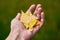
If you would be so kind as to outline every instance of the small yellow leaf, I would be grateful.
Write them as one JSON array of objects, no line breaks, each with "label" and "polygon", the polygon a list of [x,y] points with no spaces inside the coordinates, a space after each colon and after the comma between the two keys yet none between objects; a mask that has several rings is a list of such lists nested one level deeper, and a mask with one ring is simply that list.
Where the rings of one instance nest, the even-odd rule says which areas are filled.
[{"label": "small yellow leaf", "polygon": [[31,32],[33,30],[33,26],[37,24],[35,23],[40,24],[36,22],[38,21],[37,20],[35,16],[33,15],[31,15],[33,14],[29,11],[25,13],[22,11],[21,10],[21,15],[20,20],[25,26],[26,29],[30,28],[29,29]]}]

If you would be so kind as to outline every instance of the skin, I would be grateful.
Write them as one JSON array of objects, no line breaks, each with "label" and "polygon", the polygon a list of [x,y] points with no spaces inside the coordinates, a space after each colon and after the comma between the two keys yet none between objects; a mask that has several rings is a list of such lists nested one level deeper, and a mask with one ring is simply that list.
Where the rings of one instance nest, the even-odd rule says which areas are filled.
[{"label": "skin", "polygon": [[44,12],[42,10],[41,4],[37,4],[37,6],[34,4],[32,4],[26,12],[28,11],[32,11],[31,12],[35,9],[34,13],[32,14],[35,15],[37,18],[38,19],[40,20],[40,25],[34,27],[33,31],[31,31],[27,30],[24,26],[20,21],[20,18],[21,14],[19,12],[17,15],[11,22],[11,31],[9,35],[6,39],[7,40],[30,40],[32,37],[33,36],[35,35],[37,31],[41,28],[44,22]]}]

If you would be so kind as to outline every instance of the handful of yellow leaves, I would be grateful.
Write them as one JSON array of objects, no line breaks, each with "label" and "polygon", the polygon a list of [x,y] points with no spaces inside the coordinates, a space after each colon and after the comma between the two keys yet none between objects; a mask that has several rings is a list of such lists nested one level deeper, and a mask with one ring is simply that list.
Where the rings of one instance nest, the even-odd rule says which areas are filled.
[{"label": "handful of yellow leaves", "polygon": [[36,26],[40,24],[40,21],[36,19],[38,17],[35,16],[29,11],[25,13],[22,11],[21,10],[21,14],[20,21],[24,24],[25,28],[30,30],[31,32],[33,30],[34,26]]}]

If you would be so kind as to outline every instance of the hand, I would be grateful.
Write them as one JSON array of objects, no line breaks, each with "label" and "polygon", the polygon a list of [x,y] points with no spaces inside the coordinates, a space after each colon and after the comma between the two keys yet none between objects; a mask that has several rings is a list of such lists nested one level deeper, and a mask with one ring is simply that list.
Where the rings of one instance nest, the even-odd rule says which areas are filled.
[{"label": "hand", "polygon": [[33,14],[34,15],[37,17],[38,17],[38,20],[39,18],[41,22],[39,26],[34,27],[33,31],[31,31],[27,30],[24,26],[20,21],[20,18],[21,14],[19,12],[17,15],[11,22],[11,31],[8,37],[7,36],[7,40],[30,40],[33,35],[41,28],[44,22],[44,12],[42,11],[41,4],[39,4],[36,6],[36,10],[35,7],[35,5],[33,5],[35,4],[31,5],[29,9],[26,11],[31,11],[31,13],[34,9],[35,9],[35,10]]}]

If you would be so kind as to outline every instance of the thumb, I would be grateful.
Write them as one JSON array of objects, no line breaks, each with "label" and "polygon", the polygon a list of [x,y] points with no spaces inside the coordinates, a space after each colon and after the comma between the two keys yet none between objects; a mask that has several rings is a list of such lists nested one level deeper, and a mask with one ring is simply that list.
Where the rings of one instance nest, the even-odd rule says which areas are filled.
[{"label": "thumb", "polygon": [[20,16],[21,16],[19,12],[16,17],[15,18],[15,19],[20,20]]}]

